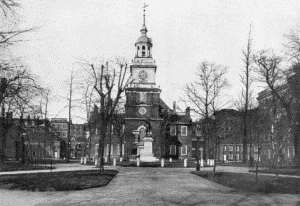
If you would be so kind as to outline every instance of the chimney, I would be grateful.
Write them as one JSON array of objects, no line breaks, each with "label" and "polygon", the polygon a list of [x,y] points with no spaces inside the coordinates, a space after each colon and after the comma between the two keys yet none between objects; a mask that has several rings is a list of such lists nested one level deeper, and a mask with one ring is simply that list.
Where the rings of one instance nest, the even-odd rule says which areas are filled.
[{"label": "chimney", "polygon": [[186,116],[190,116],[190,107],[187,107],[185,111],[186,115]]},{"label": "chimney", "polygon": [[176,101],[173,101],[173,112],[177,113],[176,112]]}]

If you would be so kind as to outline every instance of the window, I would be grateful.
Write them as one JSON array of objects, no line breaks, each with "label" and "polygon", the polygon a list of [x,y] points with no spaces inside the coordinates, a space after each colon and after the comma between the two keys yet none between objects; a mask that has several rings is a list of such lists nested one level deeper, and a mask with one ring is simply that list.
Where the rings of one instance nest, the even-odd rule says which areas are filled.
[{"label": "window", "polygon": [[113,148],[114,148],[112,144],[111,147],[111,153],[113,156],[114,152]]},{"label": "window", "polygon": [[233,151],[233,146],[229,146],[229,151]]},{"label": "window", "polygon": [[187,136],[187,126],[181,126],[181,136]]},{"label": "window", "polygon": [[258,159],[258,155],[256,154],[254,154],[254,160],[257,161]]},{"label": "window", "polygon": [[109,144],[107,144],[106,151],[107,156],[109,153]]},{"label": "window", "polygon": [[63,128],[67,128],[67,124],[63,124]]},{"label": "window", "polygon": [[236,154],[236,160],[239,160],[239,154]]},{"label": "window", "polygon": [[139,50],[140,48],[138,45],[137,49]]},{"label": "window", "polygon": [[122,144],[122,156],[124,153],[124,148],[125,148],[124,144]]},{"label": "window", "polygon": [[142,51],[142,55],[144,58],[145,55],[145,51]]},{"label": "window", "polygon": [[95,144],[95,155],[98,155],[99,144]]},{"label": "window", "polygon": [[35,157],[36,153],[34,150],[32,153],[33,157]]},{"label": "window", "polygon": [[225,144],[224,149],[225,152],[227,150],[227,146]]},{"label": "window", "polygon": [[120,152],[120,146],[121,145],[117,144],[117,153],[119,156]]},{"label": "window", "polygon": [[144,46],[142,46],[142,50],[145,50],[147,48]]},{"label": "window", "polygon": [[268,159],[271,159],[271,150],[268,150]]},{"label": "window", "polygon": [[146,103],[146,93],[140,93],[140,103]]},{"label": "window", "polygon": [[258,146],[254,146],[254,152],[258,152]]},{"label": "window", "polygon": [[185,145],[181,146],[181,155],[187,155],[187,147],[188,146]]},{"label": "window", "polygon": [[201,136],[201,129],[200,128],[196,128],[196,136]]},{"label": "window", "polygon": [[176,146],[175,145],[171,145],[170,148],[170,155],[176,155]]},{"label": "window", "polygon": [[239,148],[241,147],[237,146],[236,147],[236,151],[239,151]]},{"label": "window", "polygon": [[172,136],[176,136],[176,126],[170,126],[170,135]]},{"label": "window", "polygon": [[233,154],[229,154],[229,160],[233,160]]}]

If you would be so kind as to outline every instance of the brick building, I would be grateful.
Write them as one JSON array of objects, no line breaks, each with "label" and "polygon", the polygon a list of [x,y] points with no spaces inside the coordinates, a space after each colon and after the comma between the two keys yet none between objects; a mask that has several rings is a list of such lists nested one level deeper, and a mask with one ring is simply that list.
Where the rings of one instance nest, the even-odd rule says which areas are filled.
[{"label": "brick building", "polygon": [[[104,156],[106,159],[111,150],[111,157],[120,157],[122,148],[122,155],[125,159],[134,160],[139,157],[141,161],[157,161],[162,157],[185,158],[192,158],[192,144],[193,126],[189,108],[184,113],[176,112],[176,108],[170,109],[160,97],[162,91],[156,84],[156,78],[157,66],[152,55],[152,50],[153,44],[152,39],[147,36],[147,28],[145,22],[145,14],[141,31],[141,35],[137,40],[135,44],[135,56],[130,67],[130,71],[132,75],[132,81],[125,91],[126,98],[125,109],[124,120],[124,126],[121,127],[123,137],[121,142],[118,130],[118,125],[113,124],[109,130],[107,137],[113,137],[105,139]],[[94,158],[98,155],[98,150],[97,138],[93,138],[94,144],[93,149]],[[100,135],[96,128],[94,135]],[[98,113],[95,107],[93,116]]]},{"label": "brick building", "polygon": [[[71,158],[75,158],[84,157],[86,152],[87,140],[85,132],[85,125],[83,124],[71,124],[70,127],[70,156]],[[65,118],[52,118],[51,121],[51,127],[58,137],[60,138],[66,143],[69,141],[67,140],[68,134],[68,120]],[[64,152],[61,157],[62,158],[66,157],[67,156]]]},{"label": "brick building", "polygon": [[44,125],[46,121],[37,119],[30,119],[30,116],[26,119],[12,118],[11,114],[7,116],[1,115],[0,120],[0,130],[2,131],[6,130],[5,133],[5,159],[8,160],[34,159],[49,158],[60,158],[64,150],[65,146],[64,141],[54,134],[50,127]]}]

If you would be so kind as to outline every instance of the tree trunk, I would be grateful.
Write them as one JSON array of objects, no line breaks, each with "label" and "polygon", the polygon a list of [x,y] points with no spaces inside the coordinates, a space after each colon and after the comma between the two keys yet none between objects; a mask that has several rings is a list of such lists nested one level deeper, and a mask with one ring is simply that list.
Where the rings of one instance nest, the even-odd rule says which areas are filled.
[{"label": "tree trunk", "polygon": [[255,180],[257,184],[258,181],[258,166],[259,162],[260,154],[261,147],[259,145],[258,147],[258,158],[256,162],[256,179]]},{"label": "tree trunk", "polygon": [[199,156],[199,145],[200,147],[199,140],[199,136],[197,136],[196,151],[196,171],[200,171]]},{"label": "tree trunk", "polygon": [[111,152],[112,138],[112,124],[110,121],[109,128],[109,145],[108,158],[108,162],[111,162],[111,154],[112,150]]}]

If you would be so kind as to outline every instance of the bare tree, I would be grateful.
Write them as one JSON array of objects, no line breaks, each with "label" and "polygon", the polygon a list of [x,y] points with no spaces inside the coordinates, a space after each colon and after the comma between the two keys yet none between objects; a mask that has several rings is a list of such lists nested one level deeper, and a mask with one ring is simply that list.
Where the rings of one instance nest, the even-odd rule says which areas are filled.
[{"label": "bare tree", "polygon": [[[283,148],[285,142],[289,139],[293,139],[294,143],[295,151],[295,155],[294,159],[297,164],[299,152],[297,148],[299,140],[297,133],[297,114],[294,110],[295,95],[293,95],[288,83],[291,74],[290,70],[282,69],[281,65],[283,61],[282,57],[271,53],[266,51],[262,51],[255,55],[254,59],[257,66],[257,73],[259,76],[259,80],[267,85],[267,89],[266,94],[268,91],[271,98],[265,100],[268,104],[272,111],[272,123],[271,140],[272,144],[273,156],[280,160],[280,154],[278,154]],[[279,131],[280,127],[282,132],[285,124],[287,131],[285,131],[285,135],[281,136],[282,140],[281,144],[277,144],[275,137],[275,131]],[[278,116],[282,116],[281,122],[278,122]],[[285,119],[286,123],[284,123],[283,119]],[[279,148],[277,150],[275,145]],[[277,126],[278,128],[274,128]]]},{"label": "bare tree", "polygon": [[5,16],[6,18],[8,14],[8,12],[15,13],[14,8],[19,7],[20,5],[20,4],[13,0],[0,0],[0,8]]},{"label": "bare tree", "polygon": [[100,103],[98,123],[97,126],[100,132],[99,144],[98,155],[100,167],[100,171],[104,171],[104,164],[103,160],[104,150],[104,141],[107,135],[108,126],[112,119],[120,100],[121,96],[124,92],[126,87],[131,83],[131,76],[128,75],[128,64],[120,59],[116,59],[116,61],[108,63],[108,62],[104,65],[99,66],[89,63],[88,64],[90,73],[93,79],[94,83],[93,83],[95,91],[96,91],[99,97]]},{"label": "bare tree", "polygon": [[242,51],[242,59],[244,64],[244,68],[242,69],[242,73],[240,76],[241,82],[243,86],[240,100],[243,105],[243,139],[242,138],[243,146],[243,163],[246,163],[247,159],[246,160],[247,154],[247,146],[249,139],[249,132],[248,113],[251,106],[252,100],[251,93],[252,95],[251,85],[253,81],[253,57],[253,40],[251,36],[251,26],[250,24],[250,29],[249,31],[246,49]]},{"label": "bare tree", "polygon": [[[185,85],[183,89],[185,98],[182,100],[187,104],[191,104],[196,113],[200,116],[203,121],[202,126],[203,124],[204,128],[203,132],[206,146],[206,155],[211,156],[215,156],[210,152],[212,151],[209,145],[214,142],[214,138],[212,136],[211,140],[208,136],[208,132],[211,126],[210,121],[215,111],[225,105],[222,101],[224,89],[229,86],[227,79],[225,76],[227,72],[227,67],[213,63],[214,62],[203,61],[198,65],[196,73],[196,80],[192,82]],[[197,151],[200,148],[196,148]]]},{"label": "bare tree", "polygon": [[299,27],[297,27],[289,32],[289,33],[285,35],[286,39],[287,39],[287,43],[285,45],[286,50],[286,54],[289,56],[291,61],[298,63],[300,63],[300,25],[297,26]]}]

